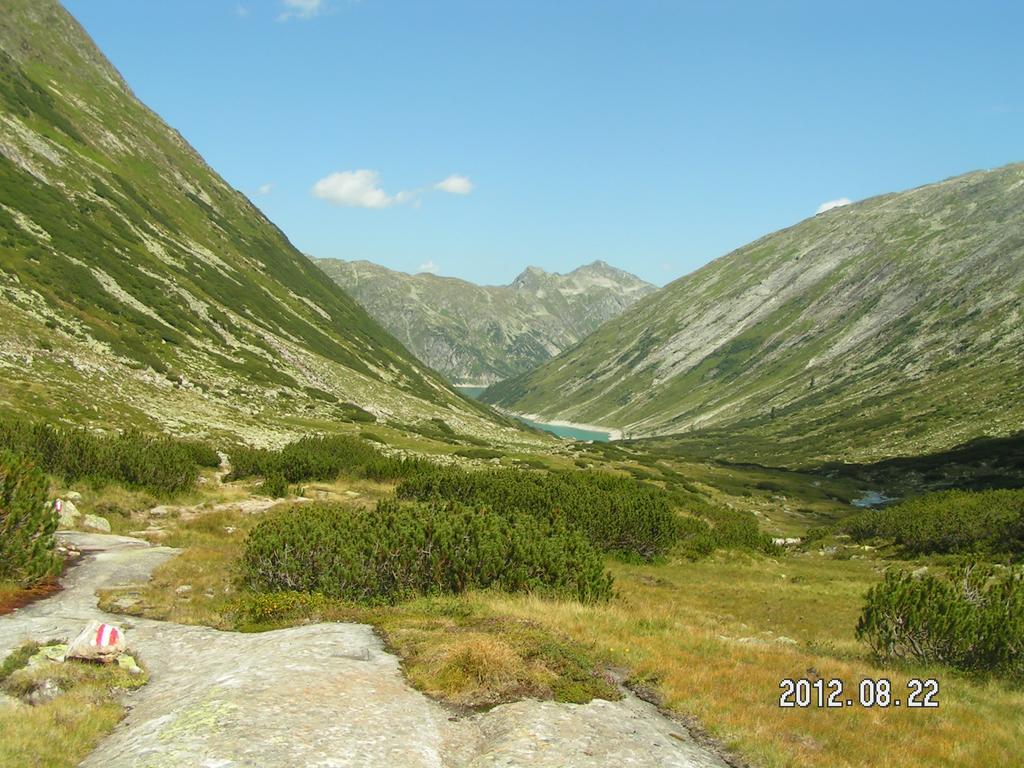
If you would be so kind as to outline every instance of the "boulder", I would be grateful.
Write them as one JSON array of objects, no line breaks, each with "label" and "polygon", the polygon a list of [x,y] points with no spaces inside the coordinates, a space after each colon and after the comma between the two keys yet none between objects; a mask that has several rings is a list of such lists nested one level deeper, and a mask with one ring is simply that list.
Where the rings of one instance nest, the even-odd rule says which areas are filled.
[{"label": "boulder", "polygon": [[71,528],[75,526],[82,515],[70,499],[57,499],[54,506],[59,518],[59,528],[64,529]]},{"label": "boulder", "polygon": [[69,491],[64,494],[64,498],[68,501],[78,503],[82,501],[82,496],[79,492],[73,491]]},{"label": "boulder", "polygon": [[115,661],[120,654],[124,652],[126,645],[125,635],[123,630],[116,626],[95,621],[91,621],[69,644],[65,653],[65,658],[109,663]]},{"label": "boulder", "polygon": [[82,523],[83,528],[103,533],[111,533],[111,525],[107,519],[97,515],[93,515],[86,515]]}]

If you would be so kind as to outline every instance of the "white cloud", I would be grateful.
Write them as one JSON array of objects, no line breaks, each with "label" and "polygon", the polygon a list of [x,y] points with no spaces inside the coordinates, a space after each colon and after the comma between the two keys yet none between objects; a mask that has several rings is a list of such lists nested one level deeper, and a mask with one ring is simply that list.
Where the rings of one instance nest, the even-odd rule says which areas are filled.
[{"label": "white cloud", "polygon": [[257,188],[257,193],[262,196],[268,195],[272,192],[273,188],[273,183],[265,183]]},{"label": "white cloud", "polygon": [[473,191],[474,185],[468,177],[458,174],[454,174],[435,184],[435,189],[452,194],[461,195],[468,195]]},{"label": "white cloud", "polygon": [[852,202],[849,198],[844,197],[828,201],[821,204],[816,211],[816,215],[823,213],[832,209],[848,205]]},{"label": "white cloud", "polygon": [[418,267],[418,272],[423,273],[438,274],[440,271],[440,267],[432,260],[429,260]]},{"label": "white cloud", "polygon": [[287,21],[291,19],[311,19],[319,15],[326,10],[327,5],[326,0],[281,0],[286,10],[278,16],[278,21]]},{"label": "white cloud", "polygon": [[387,208],[407,201],[413,193],[401,192],[394,196],[389,196],[380,186],[379,172],[371,170],[356,170],[333,173],[317,182],[313,188],[314,196],[340,206],[372,208]]},{"label": "white cloud", "polygon": [[[379,172],[372,170],[362,169],[351,171],[335,172],[317,182],[314,186],[312,192],[314,196],[340,206],[372,208],[386,208],[401,205],[410,205],[415,208],[420,208],[423,195],[431,191],[431,187],[422,187],[389,194],[382,188]],[[468,195],[475,187],[468,177],[455,174],[434,185],[432,189],[458,195]]]}]

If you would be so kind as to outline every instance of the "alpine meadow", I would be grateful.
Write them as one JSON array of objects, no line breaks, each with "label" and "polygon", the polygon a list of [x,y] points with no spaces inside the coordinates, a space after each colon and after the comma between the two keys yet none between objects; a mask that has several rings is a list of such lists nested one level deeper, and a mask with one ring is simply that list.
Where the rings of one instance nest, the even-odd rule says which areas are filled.
[{"label": "alpine meadow", "polygon": [[992,1],[972,7],[832,7],[601,2],[494,4],[316,0],[173,3],[0,0],[0,768],[128,767],[719,768],[983,768],[1021,764],[1024,738],[1024,164],[1020,162],[1020,11]]}]

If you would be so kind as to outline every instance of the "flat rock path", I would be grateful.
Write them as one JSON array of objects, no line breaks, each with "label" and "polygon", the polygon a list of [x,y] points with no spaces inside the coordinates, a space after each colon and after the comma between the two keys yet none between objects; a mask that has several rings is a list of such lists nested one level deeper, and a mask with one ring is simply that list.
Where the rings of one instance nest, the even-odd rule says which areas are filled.
[{"label": "flat rock path", "polygon": [[405,683],[396,657],[386,651],[368,625],[326,623],[255,634],[245,634],[107,614],[96,608],[96,589],[147,582],[154,568],[178,551],[126,537],[64,532],[57,534],[84,553],[79,564],[67,571],[61,592],[0,618],[0,659],[26,640],[43,641],[74,636],[90,618],[126,626],[129,646],[151,673],[150,683],[125,697],[130,713],[81,765],[108,768],[279,768],[419,768],[478,768],[504,766],[654,768],[725,768],[719,756],[694,742],[683,728],[632,695],[618,702],[594,701],[584,706],[526,700],[467,717],[458,717]]}]

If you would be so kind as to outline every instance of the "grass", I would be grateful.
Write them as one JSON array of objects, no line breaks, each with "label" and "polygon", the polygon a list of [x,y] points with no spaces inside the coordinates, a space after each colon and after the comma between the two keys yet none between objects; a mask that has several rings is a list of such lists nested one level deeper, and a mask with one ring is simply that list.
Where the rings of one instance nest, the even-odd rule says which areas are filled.
[{"label": "grass", "polygon": [[[574,602],[481,591],[451,598],[423,598],[388,608],[360,608],[312,596],[277,595],[263,603],[236,591],[231,565],[256,517],[232,512],[212,512],[193,519],[172,521],[168,541],[186,551],[159,568],[149,586],[130,594],[115,591],[103,595],[103,606],[159,618],[231,629],[261,630],[313,621],[354,621],[372,624],[401,659],[406,676],[416,687],[453,705],[476,708],[529,696],[574,702],[615,695],[607,670],[627,670],[630,685],[680,717],[693,718],[731,752],[763,768],[814,766],[981,766],[1014,764],[1024,747],[1020,721],[1024,692],[998,680],[974,678],[939,668],[885,667],[874,661],[852,633],[865,595],[891,561],[869,550],[846,548],[841,559],[823,556],[817,550],[772,557],[724,552],[698,562],[669,558],[654,564],[632,564],[609,559],[618,594],[609,604],[587,606]],[[794,535],[851,510],[840,498],[852,490],[846,482],[750,468],[663,462],[668,471],[680,473],[714,501],[761,509],[761,520],[787,520]],[[782,678],[842,678],[848,696],[863,678],[889,678],[904,698],[909,677],[933,677],[940,681],[940,709],[780,709],[778,705]],[[305,493],[367,506],[391,491],[386,484],[356,484],[345,480],[305,488]],[[587,460],[614,469],[629,459],[601,462],[587,454]],[[193,587],[186,595],[176,592],[185,583]],[[784,507],[806,511],[786,516]]]},{"label": "grass", "polygon": [[28,644],[14,651],[8,658],[0,675],[3,693],[16,698],[26,697],[49,680],[62,691],[56,698],[33,706],[25,704],[0,707],[0,768],[62,768],[78,765],[123,717],[125,710],[118,698],[125,692],[143,686],[148,679],[145,673],[133,675],[119,666],[69,662],[60,664],[47,661],[26,665],[38,649],[37,644]]},{"label": "grass", "polygon": [[[696,717],[709,732],[734,752],[761,766],[981,766],[1014,764],[1024,745],[1019,716],[1024,700],[1024,692],[995,681],[980,681],[938,669],[896,669],[875,665],[852,636],[863,593],[878,577],[879,563],[867,560],[836,561],[814,556],[781,558],[719,556],[709,561],[648,566],[618,565],[614,570],[621,597],[608,606],[583,606],[572,603],[494,595],[483,598],[488,609],[537,622],[569,637],[597,641],[597,652],[606,662],[632,670],[634,685],[649,690],[671,711]],[[892,679],[895,689],[904,691],[908,677],[936,677],[941,687],[939,710],[876,709],[779,709],[780,679],[817,676],[844,679],[848,693],[865,677]]]}]

